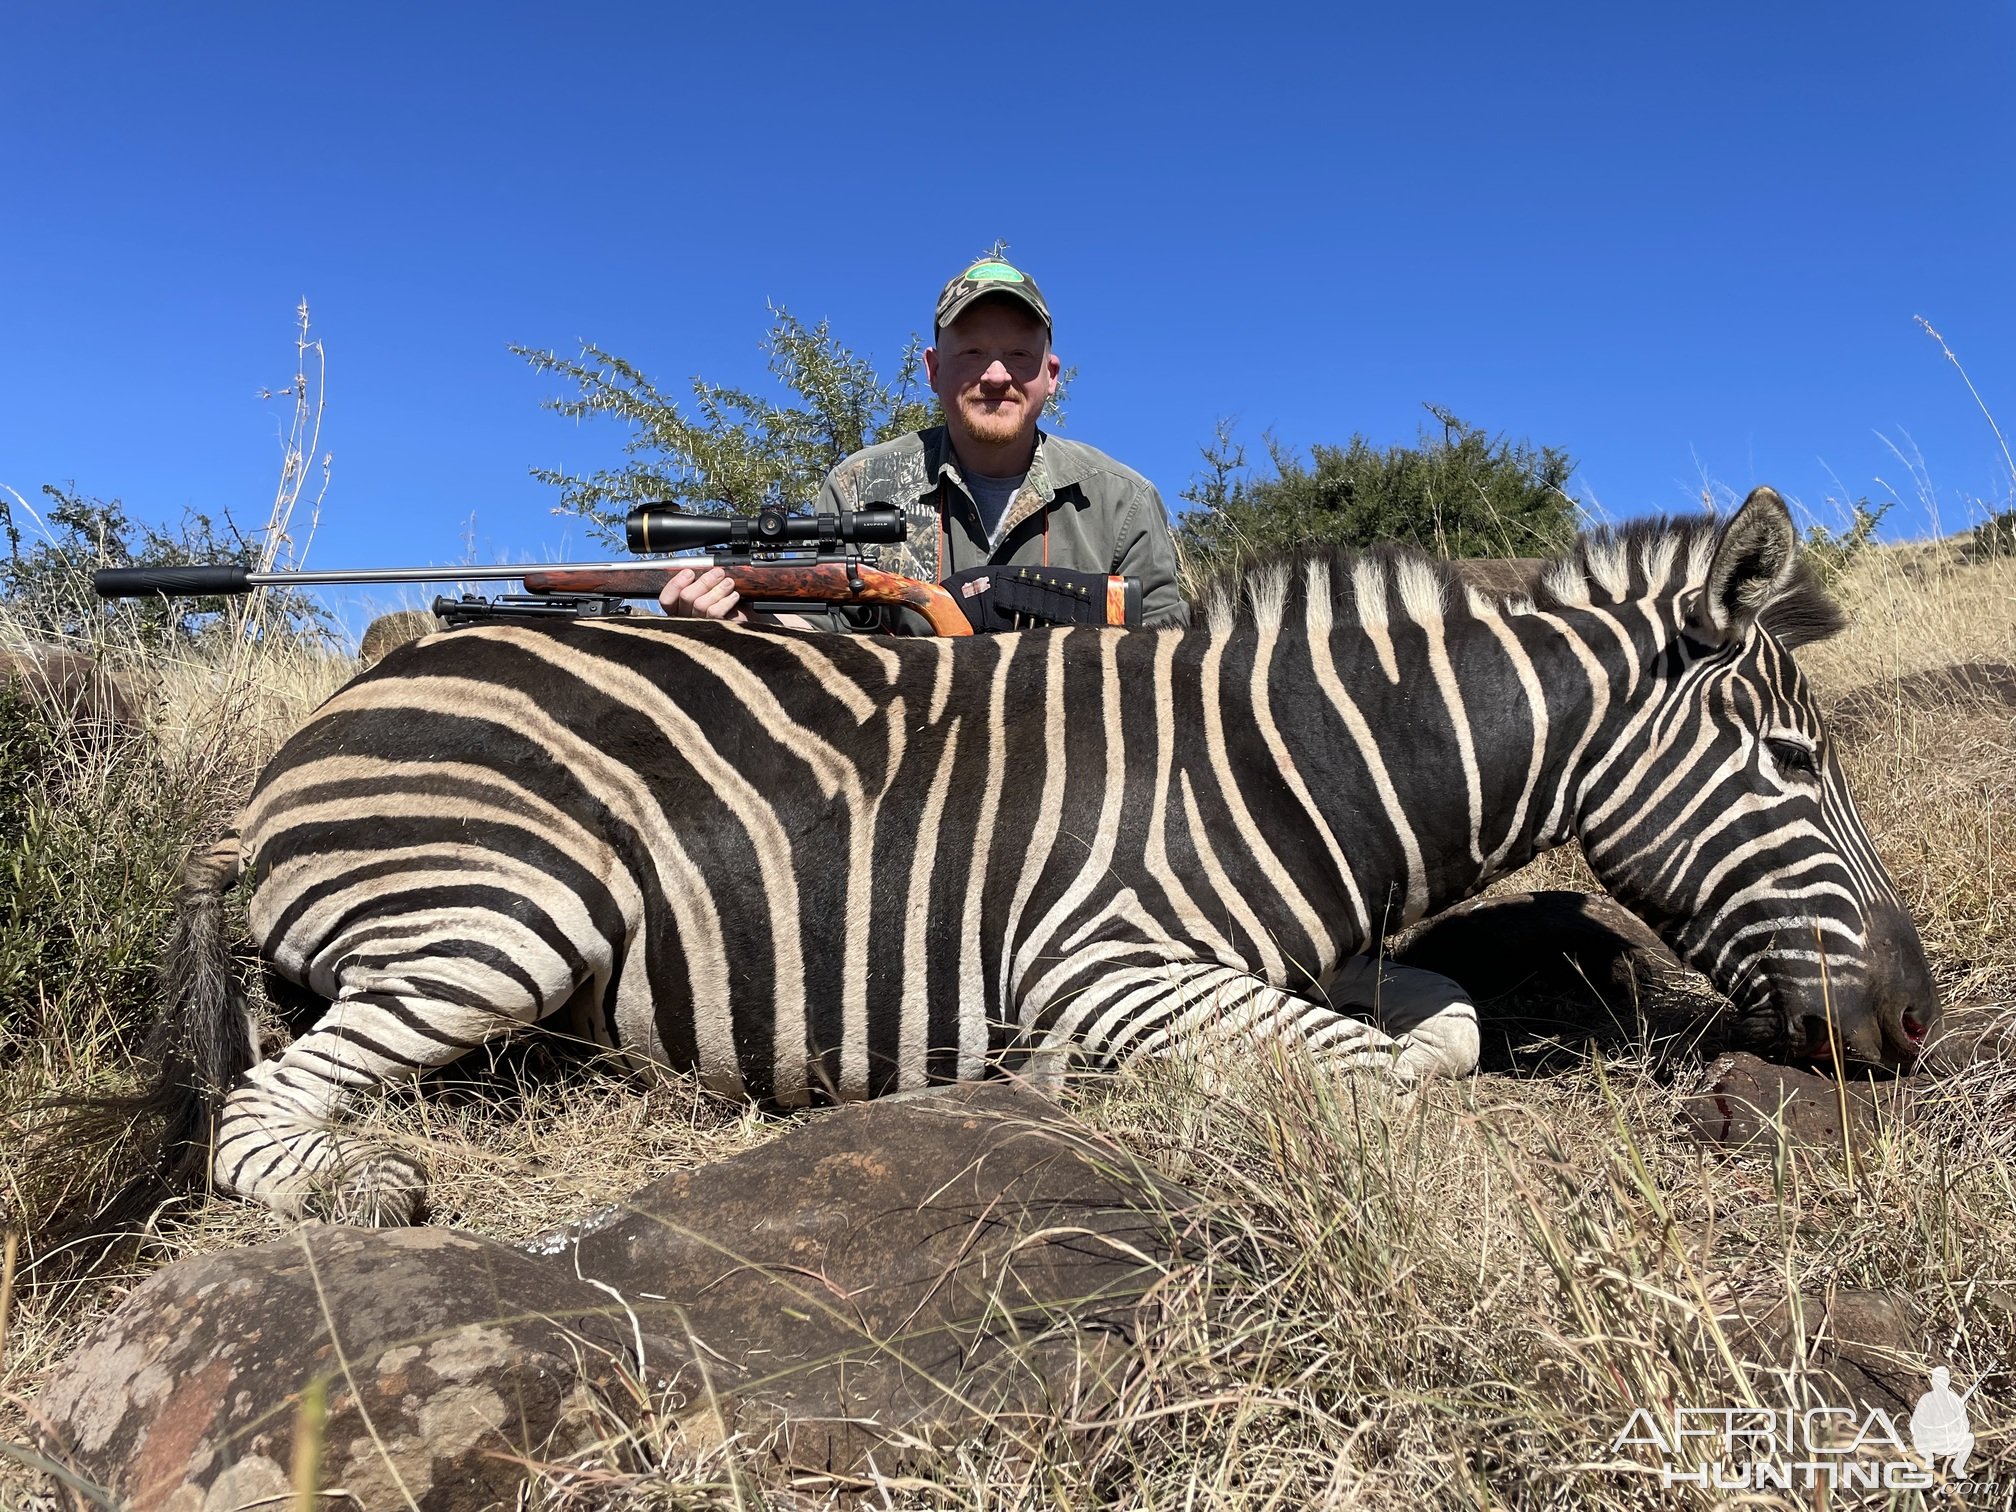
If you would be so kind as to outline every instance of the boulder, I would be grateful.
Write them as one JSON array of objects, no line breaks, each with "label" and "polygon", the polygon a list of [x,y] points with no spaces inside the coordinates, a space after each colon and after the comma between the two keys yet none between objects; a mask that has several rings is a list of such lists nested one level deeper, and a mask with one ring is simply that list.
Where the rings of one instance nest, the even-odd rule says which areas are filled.
[{"label": "boulder", "polygon": [[89,655],[59,645],[29,645],[0,649],[0,694],[11,694],[24,703],[108,732],[121,732],[135,729],[140,722],[137,704],[125,681]]},{"label": "boulder", "polygon": [[1685,969],[1652,931],[1608,896],[1567,891],[1547,891],[1482,897],[1442,913],[1413,930],[1393,953],[1394,961],[1447,975],[1462,984],[1475,1000],[1514,1012],[1579,1007],[1591,1012],[1636,1004],[1641,984],[1662,974]]},{"label": "boulder", "polygon": [[1892,1291],[1846,1287],[1800,1295],[1796,1305],[1785,1296],[1740,1301],[1718,1318],[1736,1355],[1768,1371],[1784,1371],[1813,1378],[1820,1398],[1832,1403],[1908,1414],[1926,1384],[1928,1367],[1937,1357],[1928,1354],[1929,1338],[1909,1297]]},{"label": "boulder", "polygon": [[977,1087],[820,1118],[796,1136],[649,1186],[619,1214],[574,1242],[581,1270],[622,1290],[688,1299],[676,1310],[690,1341],[712,1358],[741,1363],[726,1377],[721,1428],[767,1444],[780,1461],[813,1471],[899,1465],[901,1444],[951,1440],[1024,1415],[1096,1416],[1141,1337],[1140,1302],[1200,1240],[1193,1199],[1098,1138],[1064,1121],[1045,1100],[1000,1087]]},{"label": "boulder", "polygon": [[551,1264],[495,1243],[438,1229],[382,1231],[310,1225],[282,1242],[181,1261],[146,1280],[59,1370],[40,1401],[53,1456],[137,1512],[201,1512],[287,1493],[305,1390],[316,1379],[326,1386],[319,1484],[344,1487],[364,1507],[472,1508],[509,1505],[524,1471],[502,1455],[563,1454],[588,1442],[631,1359],[629,1330],[604,1293]]},{"label": "boulder", "polygon": [[1699,1089],[1682,1100],[1682,1125],[1701,1141],[1739,1149],[1760,1143],[1768,1147],[1783,1137],[1788,1143],[1838,1155],[1844,1148],[1868,1149],[1883,1130],[1916,1120],[1929,1105],[1926,1076],[1842,1080],[1810,1070],[1771,1063],[1745,1051],[1719,1055],[1703,1072]]},{"label": "boulder", "polygon": [[788,1139],[656,1184],[573,1243],[580,1270],[632,1296],[648,1292],[685,1300],[657,1320],[735,1371],[716,1377],[724,1397],[724,1428],[763,1443],[787,1464],[824,1471],[900,1462],[888,1446],[968,1437],[990,1424],[1065,1410],[1077,1419],[1096,1415],[1141,1339],[1142,1300],[1203,1240],[1193,1199],[1027,1093],[985,1086],[824,1116]]},{"label": "boulder", "polygon": [[528,1458],[561,1456],[647,1413],[701,1450],[729,1437],[793,1470],[847,1474],[874,1462],[885,1473],[934,1445],[1016,1430],[1023,1419],[1095,1421],[1155,1333],[1158,1289],[1206,1240],[1194,1201],[1070,1121],[1046,1100],[997,1084],[819,1114],[768,1145],[651,1185],[587,1223],[517,1247],[439,1230],[370,1231],[311,1226],[275,1245],[182,1261],[144,1282],[59,1371],[42,1399],[52,1453],[141,1512],[232,1504],[284,1491],[305,1393],[315,1379],[328,1384],[320,1484],[349,1487],[370,1506],[412,1503],[425,1509],[510,1506]]},{"label": "boulder", "polygon": [[[1980,1108],[1980,1087],[1968,1081],[1968,1067],[1934,1062],[1925,1070],[1898,1078],[1864,1074],[1844,1081],[1798,1066],[1780,1066],[1741,1049],[1715,1057],[1704,1069],[1697,1090],[1680,1100],[1681,1127],[1698,1140],[1735,1149],[1772,1146],[1781,1137],[1790,1145],[1838,1157],[1844,1149],[1869,1152],[1887,1131],[1911,1126],[1946,1110]],[[2000,1062],[1991,1062],[1989,1075],[2000,1075]]]},{"label": "boulder", "polygon": [[1697,997],[1652,991],[1687,979],[1687,971],[1649,929],[1607,896],[1566,891],[1495,895],[1457,906],[1411,930],[1392,953],[1394,961],[1443,974],[1460,983],[1481,1008],[1483,1068],[1532,1072],[1579,1063],[1585,1044],[1641,1043],[1648,1024],[1655,1040],[1695,1027],[1703,1006]]}]

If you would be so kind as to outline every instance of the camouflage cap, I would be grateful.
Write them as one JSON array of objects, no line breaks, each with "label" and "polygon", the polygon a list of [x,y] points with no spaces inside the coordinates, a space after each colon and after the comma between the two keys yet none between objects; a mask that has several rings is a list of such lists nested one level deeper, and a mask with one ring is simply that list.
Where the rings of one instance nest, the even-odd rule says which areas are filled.
[{"label": "camouflage cap", "polygon": [[934,322],[934,334],[955,320],[981,299],[992,296],[1004,296],[1018,301],[1038,317],[1047,331],[1053,327],[1050,311],[1037,285],[1024,273],[1003,261],[990,258],[974,263],[946,284],[938,298]]}]

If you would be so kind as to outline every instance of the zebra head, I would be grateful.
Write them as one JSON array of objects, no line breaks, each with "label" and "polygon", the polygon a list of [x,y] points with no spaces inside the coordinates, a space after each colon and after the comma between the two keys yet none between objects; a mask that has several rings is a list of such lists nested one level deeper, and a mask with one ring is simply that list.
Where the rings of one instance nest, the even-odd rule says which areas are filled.
[{"label": "zebra head", "polygon": [[1733,1001],[1739,1041],[1781,1055],[1901,1067],[1911,1065],[1938,1025],[1937,997],[1921,942],[1855,807],[1793,649],[1838,631],[1843,618],[1797,557],[1797,532],[1779,495],[1760,487],[1722,528],[1598,535],[1542,577],[1541,600],[1592,608],[1613,620],[1619,638],[1650,650],[1643,687],[1613,708],[1581,774],[1576,828],[1591,866],[1609,889]]}]

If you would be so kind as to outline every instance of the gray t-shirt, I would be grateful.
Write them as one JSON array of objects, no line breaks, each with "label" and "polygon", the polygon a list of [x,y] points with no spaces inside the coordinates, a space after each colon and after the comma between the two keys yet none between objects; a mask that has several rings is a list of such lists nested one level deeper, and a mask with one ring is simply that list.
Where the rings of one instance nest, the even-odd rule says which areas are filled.
[{"label": "gray t-shirt", "polygon": [[969,474],[965,478],[979,512],[981,522],[991,544],[998,544],[1000,537],[1000,524],[1008,507],[1025,482],[1027,471],[1012,477],[1000,478]]}]

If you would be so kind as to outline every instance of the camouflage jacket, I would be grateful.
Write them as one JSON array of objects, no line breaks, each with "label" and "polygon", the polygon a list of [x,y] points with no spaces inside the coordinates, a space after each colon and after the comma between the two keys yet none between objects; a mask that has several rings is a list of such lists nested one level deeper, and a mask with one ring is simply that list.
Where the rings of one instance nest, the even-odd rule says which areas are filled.
[{"label": "camouflage jacket", "polygon": [[1044,564],[1061,568],[1134,576],[1141,581],[1144,625],[1187,625],[1190,612],[1177,587],[1175,550],[1165,510],[1156,488],[1140,475],[1090,446],[1039,431],[1035,455],[1026,479],[1003,515],[998,547],[992,550],[943,425],[872,446],[845,459],[825,480],[816,506],[821,512],[885,502],[902,508],[909,522],[906,542],[883,550],[883,566],[930,582],[972,566]]}]

